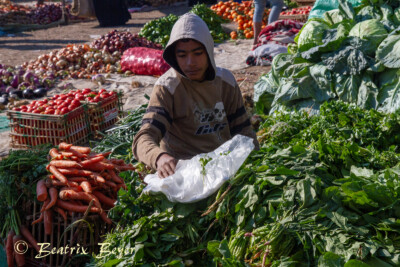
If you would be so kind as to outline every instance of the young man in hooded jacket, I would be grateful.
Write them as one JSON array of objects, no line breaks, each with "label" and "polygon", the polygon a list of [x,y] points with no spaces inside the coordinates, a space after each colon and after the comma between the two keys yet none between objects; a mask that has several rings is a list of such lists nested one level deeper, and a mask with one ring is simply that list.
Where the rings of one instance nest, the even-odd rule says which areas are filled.
[{"label": "young man in hooded jacket", "polygon": [[178,159],[189,159],[198,154],[212,151],[237,134],[241,134],[253,138],[256,150],[259,146],[244,106],[243,99],[238,85],[232,73],[228,70],[216,67],[213,54],[214,44],[212,37],[206,24],[201,18],[192,13],[186,13],[176,22],[171,32],[170,39],[163,53],[163,58],[171,67],[166,73],[159,78],[155,84],[147,109],[142,121],[142,125],[133,142],[133,152],[136,159],[157,170],[159,177],[163,178],[174,174]]}]

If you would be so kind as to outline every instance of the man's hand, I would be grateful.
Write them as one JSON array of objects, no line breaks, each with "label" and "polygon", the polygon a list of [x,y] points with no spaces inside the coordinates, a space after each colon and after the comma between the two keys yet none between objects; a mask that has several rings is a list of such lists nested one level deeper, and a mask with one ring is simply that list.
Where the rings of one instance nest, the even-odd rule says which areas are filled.
[{"label": "man's hand", "polygon": [[158,159],[156,163],[157,167],[158,176],[161,178],[165,178],[175,173],[175,171],[176,165],[178,161],[173,157],[168,154],[162,154]]}]

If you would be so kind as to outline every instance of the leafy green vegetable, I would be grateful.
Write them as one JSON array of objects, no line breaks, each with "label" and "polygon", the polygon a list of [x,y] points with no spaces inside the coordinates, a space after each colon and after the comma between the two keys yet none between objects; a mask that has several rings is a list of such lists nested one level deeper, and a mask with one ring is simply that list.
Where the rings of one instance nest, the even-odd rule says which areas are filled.
[{"label": "leafy green vegetable", "polygon": [[382,62],[385,67],[390,68],[394,68],[399,69],[400,67],[400,35],[391,35],[386,38],[382,41],[377,49],[376,56],[376,58]]},{"label": "leafy green vegetable", "polygon": [[321,20],[313,19],[315,20],[309,20],[303,27],[296,38],[298,46],[299,51],[305,51],[315,46],[322,45],[323,43],[323,38],[325,31],[329,29],[329,26],[325,21]]},{"label": "leafy green vegetable", "polygon": [[264,263],[273,266],[301,266],[304,262],[312,266],[339,266],[364,263],[370,266],[398,266],[400,250],[400,224],[396,218],[400,215],[398,204],[400,200],[400,151],[397,145],[400,141],[400,117],[398,113],[384,114],[372,109],[366,110],[338,101],[322,103],[320,115],[310,116],[306,112],[278,113],[273,116],[264,116],[264,121],[258,134],[262,149],[253,152],[233,179],[221,187],[216,194],[201,202],[189,204],[170,203],[164,196],[151,196],[141,194],[144,185],[135,173],[128,185],[128,192],[120,191],[118,204],[113,210],[114,219],[120,223],[117,229],[107,235],[105,242],[110,243],[110,249],[134,248],[133,254],[110,253],[104,257],[97,256],[97,267],[108,264],[139,265],[155,265],[182,264],[189,260],[200,266],[219,264],[226,266],[245,266],[250,260],[256,265]]}]

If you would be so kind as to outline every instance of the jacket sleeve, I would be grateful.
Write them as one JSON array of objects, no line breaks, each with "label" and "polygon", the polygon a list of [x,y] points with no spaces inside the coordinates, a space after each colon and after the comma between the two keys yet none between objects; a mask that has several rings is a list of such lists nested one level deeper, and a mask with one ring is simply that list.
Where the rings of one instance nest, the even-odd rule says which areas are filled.
[{"label": "jacket sleeve", "polygon": [[233,92],[229,98],[230,104],[227,110],[227,117],[230,129],[230,133],[232,137],[239,134],[252,138],[255,146],[255,150],[259,150],[259,144],[255,133],[250,122],[250,119],[245,108],[243,98],[239,87],[236,83],[236,87],[232,88]]},{"label": "jacket sleeve", "polygon": [[160,155],[167,152],[160,149],[160,142],[161,140],[169,129],[173,119],[171,116],[173,109],[173,97],[167,89],[161,86],[156,86],[153,90],[150,100],[142,121],[142,125],[139,131],[136,135],[133,142],[132,149],[135,158],[154,169],[157,169],[156,162]]}]

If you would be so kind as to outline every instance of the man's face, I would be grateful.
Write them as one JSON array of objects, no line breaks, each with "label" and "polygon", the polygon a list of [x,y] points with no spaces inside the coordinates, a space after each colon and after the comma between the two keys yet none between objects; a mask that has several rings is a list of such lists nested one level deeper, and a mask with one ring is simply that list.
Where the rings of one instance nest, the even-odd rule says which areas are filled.
[{"label": "man's face", "polygon": [[196,81],[203,81],[205,77],[205,74],[209,64],[208,61],[208,56],[206,51],[202,44],[196,41],[192,40],[186,41],[178,41],[175,47],[175,53],[177,62],[180,68],[185,75],[190,79]]}]

